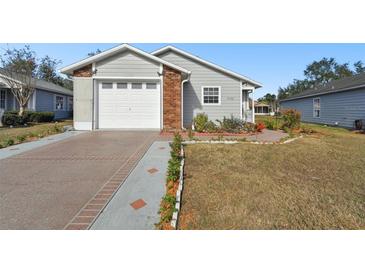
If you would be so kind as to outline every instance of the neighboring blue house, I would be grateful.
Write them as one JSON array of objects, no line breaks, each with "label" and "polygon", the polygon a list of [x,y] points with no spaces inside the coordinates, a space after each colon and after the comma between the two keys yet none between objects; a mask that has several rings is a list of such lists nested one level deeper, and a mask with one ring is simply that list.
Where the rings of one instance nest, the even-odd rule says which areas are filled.
[{"label": "neighboring blue house", "polygon": [[[48,112],[55,112],[55,119],[61,119],[68,118],[72,117],[73,109],[73,91],[67,89],[52,83],[42,80],[36,80],[36,89],[35,91],[29,100],[27,108],[28,110]],[[15,110],[19,109],[19,105],[17,101],[10,90],[7,86],[6,82],[0,78],[0,113],[3,113],[5,111]]]},{"label": "neighboring blue house", "polygon": [[363,125],[364,127],[365,117],[365,72],[351,77],[347,77],[339,80],[332,81],[324,86],[314,88],[284,99],[280,101],[280,109],[286,109],[290,108],[298,110],[301,114],[302,121],[306,122],[333,125],[348,128],[355,128],[355,120],[364,120]]}]

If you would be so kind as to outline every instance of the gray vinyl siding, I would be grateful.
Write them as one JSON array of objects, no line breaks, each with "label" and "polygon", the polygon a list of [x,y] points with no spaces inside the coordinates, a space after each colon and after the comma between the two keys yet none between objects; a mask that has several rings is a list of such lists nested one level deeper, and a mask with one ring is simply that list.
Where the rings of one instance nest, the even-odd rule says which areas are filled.
[{"label": "gray vinyl siding", "polygon": [[[50,112],[54,112],[55,114],[55,119],[59,119],[70,118],[72,114],[72,112],[68,110],[68,96],[37,89],[36,94],[36,111]],[[55,110],[55,96],[57,95],[62,96],[65,98],[64,102],[65,106],[64,110]]]},{"label": "gray vinyl siding", "polygon": [[96,63],[96,70],[97,68],[96,76],[107,77],[158,77],[159,68],[159,64],[152,61],[146,59],[129,51],[128,51],[111,56],[108,58]]},{"label": "gray vinyl siding", "polygon": [[[281,102],[280,105],[281,109],[289,108],[293,108],[301,112],[302,117],[302,121],[307,122],[324,124],[333,125],[337,122],[339,126],[349,128],[354,128],[354,121],[358,119],[365,119],[365,89],[359,89],[350,91],[327,94]],[[313,117],[313,98],[320,98],[320,118]]]},{"label": "gray vinyl siding", "polygon": [[[237,79],[217,71],[191,59],[174,52],[170,51],[159,56],[157,56],[167,61],[191,71],[191,77],[189,82],[185,83],[184,87],[183,102],[184,107],[183,112],[184,120],[183,122],[185,127],[190,126],[194,116],[199,113],[206,113],[209,119],[215,122],[217,118],[221,120],[224,116],[228,117],[232,115],[235,117],[240,118],[241,111],[240,110],[241,103],[240,86],[240,81]],[[221,105],[202,105],[202,86],[221,86]]]}]

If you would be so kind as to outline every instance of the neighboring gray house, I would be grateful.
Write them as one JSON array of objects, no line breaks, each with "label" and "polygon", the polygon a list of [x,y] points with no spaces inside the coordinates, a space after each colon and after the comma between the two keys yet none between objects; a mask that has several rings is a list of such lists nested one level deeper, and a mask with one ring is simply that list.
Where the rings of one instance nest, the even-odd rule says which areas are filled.
[{"label": "neighboring gray house", "polygon": [[365,73],[362,73],[355,76],[343,78],[343,79],[333,81],[324,86],[315,88],[282,100],[280,102],[280,108],[283,109],[292,108],[297,110],[301,113],[302,121],[316,123],[331,125],[337,125],[343,127],[350,128],[354,127],[355,120],[365,119]]},{"label": "neighboring gray house", "polygon": [[150,54],[127,44],[123,44],[63,68],[60,72],[73,76],[75,104],[74,109],[74,128],[81,130],[106,129],[131,129],[135,128],[148,129],[178,129],[190,127],[194,116],[199,113],[206,113],[211,120],[221,119],[232,115],[249,121],[254,121],[254,113],[249,108],[248,99],[255,89],[261,87],[259,83],[246,77],[218,66],[186,52],[171,46],[165,47]]},{"label": "neighboring gray house", "polygon": [[[59,119],[68,118],[72,117],[73,105],[73,93],[72,91],[52,83],[42,80],[36,80],[36,89],[29,100],[27,108],[28,110],[48,112],[55,112],[55,119]],[[0,113],[6,111],[17,110],[19,109],[19,105],[17,101],[8,87],[5,81],[0,77]]]}]

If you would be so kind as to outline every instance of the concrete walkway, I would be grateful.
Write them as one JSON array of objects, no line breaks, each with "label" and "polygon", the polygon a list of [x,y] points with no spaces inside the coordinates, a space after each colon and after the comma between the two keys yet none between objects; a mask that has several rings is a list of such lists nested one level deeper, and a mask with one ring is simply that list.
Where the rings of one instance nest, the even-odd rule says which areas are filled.
[{"label": "concrete walkway", "polygon": [[8,158],[40,147],[57,142],[63,140],[67,139],[67,138],[81,134],[82,133],[84,133],[80,131],[69,131],[62,133],[45,137],[38,140],[24,143],[7,147],[2,149],[0,149],[0,160]]},{"label": "concrete walkway", "polygon": [[250,136],[246,138],[246,139],[250,141],[267,142],[277,142],[284,138],[288,136],[288,134],[280,130],[275,131],[275,130],[264,129],[262,133],[255,135]]},{"label": "concrete walkway", "polygon": [[161,200],[165,192],[165,184],[168,161],[170,157],[170,150],[169,143],[165,141],[155,141],[138,164],[99,216],[91,227],[91,229],[98,229],[102,230],[113,229],[134,229],[141,230],[154,229],[160,218],[158,213]]}]

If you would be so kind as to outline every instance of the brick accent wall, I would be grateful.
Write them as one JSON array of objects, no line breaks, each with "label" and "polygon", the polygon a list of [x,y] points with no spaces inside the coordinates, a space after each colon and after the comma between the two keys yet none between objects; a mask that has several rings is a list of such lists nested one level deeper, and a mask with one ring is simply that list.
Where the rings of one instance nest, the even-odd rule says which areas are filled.
[{"label": "brick accent wall", "polygon": [[92,77],[92,64],[88,65],[79,69],[75,70],[73,74],[74,77]]},{"label": "brick accent wall", "polygon": [[182,124],[181,123],[181,85],[182,79],[181,72],[173,69],[163,65],[163,129],[168,130],[181,129]]}]

